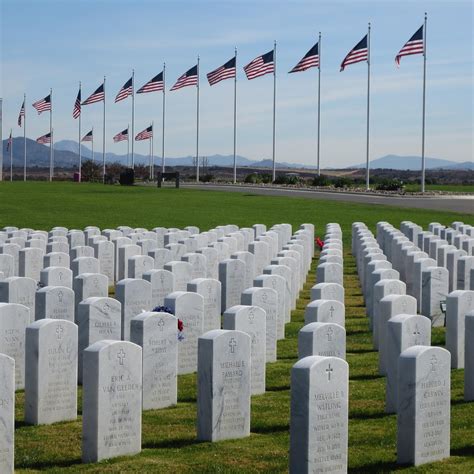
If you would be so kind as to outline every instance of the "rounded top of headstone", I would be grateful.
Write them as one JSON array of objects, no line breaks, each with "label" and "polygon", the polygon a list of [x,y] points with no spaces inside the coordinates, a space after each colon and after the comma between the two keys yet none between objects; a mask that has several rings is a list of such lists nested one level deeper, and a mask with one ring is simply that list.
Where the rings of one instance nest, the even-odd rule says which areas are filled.
[{"label": "rounded top of headstone", "polygon": [[413,318],[417,318],[417,319],[421,318],[425,318],[426,322],[427,323],[431,325],[431,320],[425,316],[424,315],[410,314],[400,314],[393,316],[389,319],[388,324],[402,323]]},{"label": "rounded top of headstone", "polygon": [[344,311],[344,304],[341,302],[337,300],[321,299],[317,299],[319,300],[314,300],[310,302],[307,306],[307,307],[314,308],[314,307],[318,308],[322,308],[327,305],[328,306],[337,307],[334,309],[338,308]]},{"label": "rounded top of headstone", "polygon": [[405,359],[416,359],[422,356],[430,356],[433,352],[433,354],[439,354],[443,357],[446,357],[450,362],[451,356],[449,351],[443,348],[436,346],[422,346],[416,345],[408,348],[401,353],[399,357]]},{"label": "rounded top of headstone", "polygon": [[330,328],[336,330],[345,332],[345,328],[340,325],[336,323],[326,322],[312,322],[303,326],[300,330],[300,332],[313,332]]},{"label": "rounded top of headstone", "polygon": [[330,357],[322,356],[308,356],[301,359],[293,365],[292,369],[299,370],[310,370],[319,365],[320,364],[330,364],[334,367],[345,367],[348,371],[348,363],[344,360],[340,358],[331,356]]},{"label": "rounded top of headstone", "polygon": [[77,331],[77,326],[74,322],[67,320],[62,319],[58,319],[44,318],[46,319],[41,319],[34,322],[29,325],[26,329],[27,331],[32,330],[38,330],[44,327],[51,326],[64,326],[69,327]]},{"label": "rounded top of headstone", "polygon": [[112,348],[113,346],[117,346],[117,348],[124,345],[134,350],[141,351],[141,347],[133,343],[128,341],[112,340],[101,340],[94,343],[88,347],[83,351],[88,352],[100,352],[106,349]]}]

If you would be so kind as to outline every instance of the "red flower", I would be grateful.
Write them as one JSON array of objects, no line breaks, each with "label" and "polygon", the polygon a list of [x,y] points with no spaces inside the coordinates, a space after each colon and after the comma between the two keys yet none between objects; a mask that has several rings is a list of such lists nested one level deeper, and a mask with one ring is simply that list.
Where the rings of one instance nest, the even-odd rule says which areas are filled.
[{"label": "red flower", "polygon": [[318,236],[315,240],[316,244],[318,245],[320,249],[322,249],[324,245],[324,243]]},{"label": "red flower", "polygon": [[179,319],[178,320],[178,329],[181,333],[183,331],[184,327],[183,321]]}]

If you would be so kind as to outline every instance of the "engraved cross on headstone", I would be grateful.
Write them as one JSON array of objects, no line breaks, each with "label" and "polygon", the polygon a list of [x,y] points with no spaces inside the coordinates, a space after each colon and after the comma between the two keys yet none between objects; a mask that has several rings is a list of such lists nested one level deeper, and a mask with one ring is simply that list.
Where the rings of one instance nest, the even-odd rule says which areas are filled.
[{"label": "engraved cross on headstone", "polygon": [[163,331],[164,325],[165,324],[163,318],[160,318],[158,322],[158,327],[159,327],[161,332]]},{"label": "engraved cross on headstone", "polygon": [[125,352],[124,351],[122,347],[119,352],[117,354],[117,358],[119,359],[119,363],[120,365],[124,365],[124,360],[126,356]]},{"label": "engraved cross on headstone", "polygon": [[326,368],[326,370],[328,377],[328,382],[331,378],[331,374],[333,371],[333,367],[332,369],[329,363],[327,370]]},{"label": "engraved cross on headstone", "polygon": [[431,370],[433,373],[436,369],[435,367],[438,361],[437,362],[437,358],[436,355],[433,355],[430,361],[431,365]]},{"label": "engraved cross on headstone", "polygon": [[335,308],[333,306],[332,304],[329,310],[330,314],[330,318],[333,319],[333,314],[335,310]]},{"label": "engraved cross on headstone", "polygon": [[253,308],[249,310],[248,319],[249,319],[249,323],[252,324],[253,324],[254,319],[255,317],[254,310]]},{"label": "engraved cross on headstone", "polygon": [[63,327],[60,325],[58,326],[57,326],[56,330],[57,338],[58,340],[62,339],[62,335],[64,331]]},{"label": "engraved cross on headstone", "polygon": [[63,301],[63,293],[64,292],[60,291],[58,293],[58,299],[61,304]]},{"label": "engraved cross on headstone", "polygon": [[328,341],[332,341],[332,338],[334,331],[332,327],[329,327],[326,336],[327,334]]},{"label": "engraved cross on headstone", "polygon": [[230,352],[233,353],[235,352],[235,349],[237,345],[237,343],[233,337],[232,337],[229,342]]}]

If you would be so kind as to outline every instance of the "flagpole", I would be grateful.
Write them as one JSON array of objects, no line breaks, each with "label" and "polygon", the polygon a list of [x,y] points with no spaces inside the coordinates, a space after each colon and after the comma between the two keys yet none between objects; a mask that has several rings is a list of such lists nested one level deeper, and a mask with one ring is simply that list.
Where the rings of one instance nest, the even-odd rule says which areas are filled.
[{"label": "flagpole", "polygon": [[165,92],[166,88],[165,83],[165,75],[166,65],[167,64],[163,63],[163,83],[162,110],[162,173],[166,172],[165,171],[165,96],[166,96]]},{"label": "flagpole", "polygon": [[91,140],[92,146],[92,160],[93,164],[95,162],[94,153],[94,130],[92,126],[92,142]]},{"label": "flagpole", "polygon": [[[79,141],[78,145],[79,149],[79,172],[78,181],[80,184],[82,176],[82,160],[81,139],[81,113],[82,111],[79,112],[78,131]],[[79,94],[81,94],[81,83],[79,80]]]},{"label": "flagpole", "polygon": [[199,63],[200,59],[198,54],[197,63],[197,107],[196,136],[196,182],[199,183]]},{"label": "flagpole", "polygon": [[272,182],[274,182],[276,177],[275,151],[275,140],[276,118],[276,64],[277,66],[276,57],[276,41],[274,41],[274,83],[273,106],[273,142],[272,159],[273,163],[272,178]]},{"label": "flagpole", "polygon": [[425,11],[424,24],[423,37],[424,41],[423,56],[423,94],[422,117],[422,169],[421,188],[421,192],[424,193],[425,191],[425,122],[426,100],[426,38],[427,18],[427,14]]},{"label": "flagpole", "polygon": [[27,177],[27,164],[26,143],[26,92],[24,95],[24,115],[23,119],[24,131],[24,162],[23,179],[26,183]]},{"label": "flagpole", "polygon": [[129,131],[130,124],[128,124],[127,127],[127,167],[129,167],[129,157],[130,141],[129,136],[130,138],[130,129]]},{"label": "flagpole", "polygon": [[53,130],[52,126],[53,104],[53,100],[52,89],[50,89],[50,174],[49,181],[52,182],[53,178]]},{"label": "flagpole", "polygon": [[152,120],[152,128],[151,147],[151,158],[152,162],[151,175],[151,179],[154,180],[154,139],[154,123]]},{"label": "flagpole", "polygon": [[106,85],[106,77],[104,76],[103,88],[104,92],[103,111],[103,183],[105,184],[106,159],[106,147],[105,143],[106,139],[106,88],[105,83]]},{"label": "flagpole", "polygon": [[[135,104],[134,83],[134,69],[132,69],[132,122],[131,126],[132,136],[134,136],[134,124]],[[131,155],[132,167],[134,170],[134,163],[135,165],[134,158],[134,140],[132,140],[131,149]]]},{"label": "flagpole", "polygon": [[233,153],[233,162],[234,166],[233,173],[233,183],[236,184],[237,179],[236,156],[236,115],[237,99],[236,101],[237,93],[237,49],[235,46],[235,66],[234,89],[234,130]]},{"label": "flagpole", "polygon": [[10,181],[13,181],[13,172],[12,174],[13,166],[13,152],[12,154],[13,149],[13,145],[12,128],[10,131],[9,141],[10,161]]},{"label": "flagpole", "polygon": [[318,123],[317,128],[318,126],[317,137],[317,167],[318,177],[321,173],[320,168],[320,94],[321,88],[320,90],[321,82],[321,32],[319,32],[318,49],[318,64],[319,62],[318,69]]},{"label": "flagpole", "polygon": [[370,182],[369,159],[369,143],[370,109],[370,38],[371,24],[370,21],[368,25],[367,48],[367,54],[368,52],[367,59],[368,69],[367,92],[367,137],[366,160],[366,190],[369,191],[370,189],[370,185],[369,180]]}]

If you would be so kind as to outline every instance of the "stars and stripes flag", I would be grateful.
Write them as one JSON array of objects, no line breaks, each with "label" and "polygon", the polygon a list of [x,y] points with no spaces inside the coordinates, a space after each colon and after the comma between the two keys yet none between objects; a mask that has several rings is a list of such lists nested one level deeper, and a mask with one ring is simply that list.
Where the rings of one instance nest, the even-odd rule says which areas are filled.
[{"label": "stars and stripes flag", "polygon": [[36,142],[42,144],[50,144],[51,142],[51,134],[50,132],[36,139]]},{"label": "stars and stripes flag", "polygon": [[116,142],[125,141],[123,140],[128,140],[128,128],[118,133],[113,137],[113,141]]},{"label": "stars and stripes flag", "polygon": [[44,98],[32,104],[32,105],[37,111],[39,116],[42,112],[48,111],[51,111],[51,95],[49,95]]},{"label": "stars and stripes flag", "polygon": [[290,73],[301,72],[313,67],[319,67],[319,42],[314,45],[296,65],[293,69],[288,72]]},{"label": "stars and stripes flag", "polygon": [[395,61],[398,67],[400,65],[400,61],[403,56],[418,54],[424,54],[424,26],[422,25],[408,41],[402,48],[396,56]]},{"label": "stars and stripes flag", "polygon": [[342,62],[340,67],[340,71],[343,71],[347,65],[369,60],[368,59],[368,42],[367,44],[368,35],[365,35],[362,39],[346,56]]},{"label": "stars and stripes flag", "polygon": [[86,134],[81,140],[81,142],[92,142],[93,140],[93,130],[92,130]]},{"label": "stars and stripes flag", "polygon": [[74,119],[77,119],[81,114],[81,90],[80,87],[74,104],[72,115]]},{"label": "stars and stripes flag", "polygon": [[140,88],[141,89],[138,89],[136,93],[138,94],[158,91],[162,91],[164,88],[163,72],[160,72],[159,74],[154,77]]},{"label": "stars and stripes flag", "polygon": [[82,105],[88,105],[102,101],[106,100],[105,99],[104,84],[102,84],[96,89],[94,93],[89,96],[86,100],[82,102]]},{"label": "stars and stripes flag", "polygon": [[207,78],[210,85],[214,85],[223,80],[236,77],[236,58],[234,57],[228,61],[222,66],[207,74]]},{"label": "stars and stripes flag", "polygon": [[198,67],[199,66],[195,65],[178,78],[177,82],[173,86],[170,90],[172,91],[180,89],[189,86],[198,85]]},{"label": "stars and stripes flag", "polygon": [[131,77],[122,87],[119,91],[115,99],[115,103],[116,103],[125,99],[133,93],[133,80]]},{"label": "stars and stripes flag", "polygon": [[18,124],[21,128],[22,127],[22,123],[24,119],[25,115],[25,100],[24,100],[21,107],[18,118]]},{"label": "stars and stripes flag", "polygon": [[250,80],[264,75],[270,73],[274,73],[274,50],[271,51],[260,56],[259,56],[253,60],[243,68],[248,80]]},{"label": "stars and stripes flag", "polygon": [[12,132],[10,132],[9,138],[7,142],[6,151],[8,152],[9,150],[12,146]]},{"label": "stars and stripes flag", "polygon": [[153,126],[151,125],[136,135],[135,140],[138,141],[150,139],[153,137]]}]

